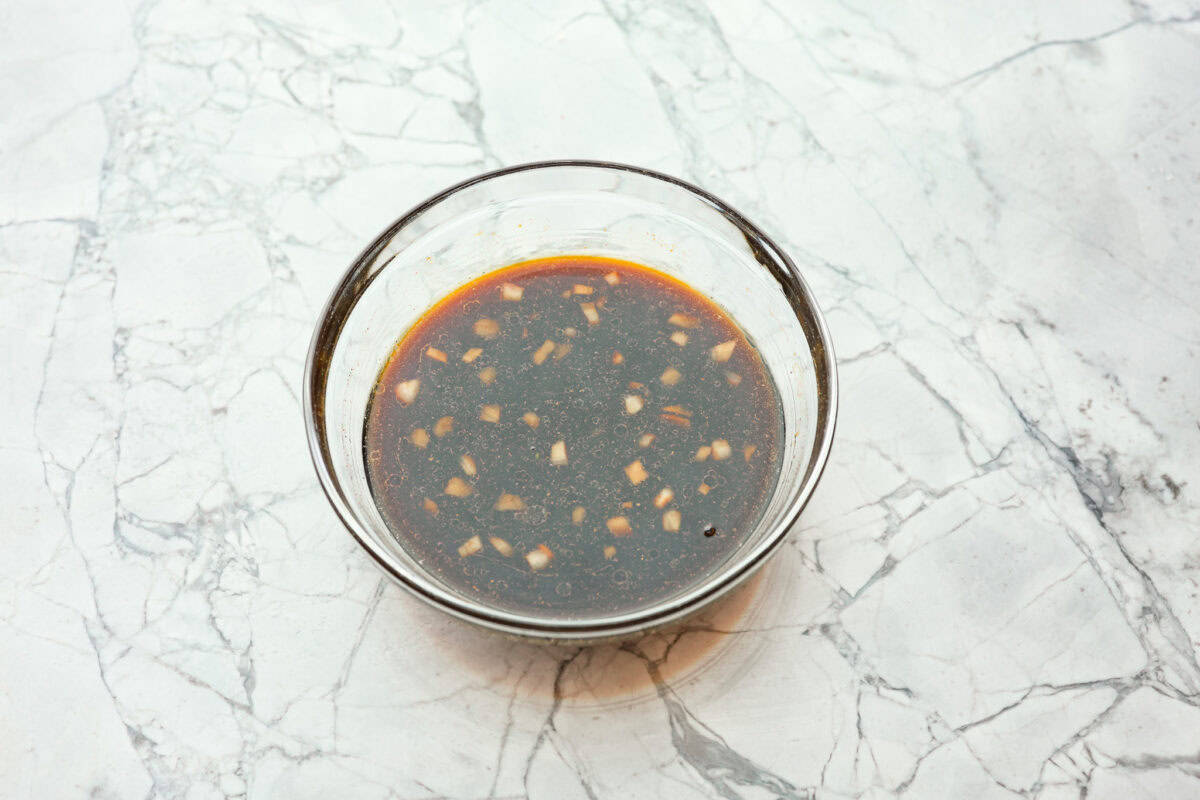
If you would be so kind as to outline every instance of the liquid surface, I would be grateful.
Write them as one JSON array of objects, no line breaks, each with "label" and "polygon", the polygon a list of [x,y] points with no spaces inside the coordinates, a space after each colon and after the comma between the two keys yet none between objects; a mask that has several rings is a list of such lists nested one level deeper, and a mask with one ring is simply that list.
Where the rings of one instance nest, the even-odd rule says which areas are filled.
[{"label": "liquid surface", "polygon": [[367,476],[376,505],[402,547],[454,591],[508,611],[566,616],[625,612],[673,596],[717,569],[754,528],[777,480],[783,433],[780,399],[761,358],[734,321],[706,297],[662,273],[626,261],[568,255],[513,265],[467,284],[437,304],[400,340],[380,374],[364,423]]}]

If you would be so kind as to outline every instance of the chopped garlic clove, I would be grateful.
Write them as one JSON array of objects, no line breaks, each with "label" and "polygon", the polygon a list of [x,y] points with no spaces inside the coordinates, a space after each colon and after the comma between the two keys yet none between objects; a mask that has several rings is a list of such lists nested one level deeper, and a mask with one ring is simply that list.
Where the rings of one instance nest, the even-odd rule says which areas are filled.
[{"label": "chopped garlic clove", "polygon": [[599,323],[600,319],[594,303],[581,303],[580,308],[588,323],[593,325]]},{"label": "chopped garlic clove", "polygon": [[698,324],[698,320],[694,317],[678,312],[674,312],[668,319],[669,323],[676,326],[686,328],[693,328]]},{"label": "chopped garlic clove", "polygon": [[594,288],[591,286],[583,284],[575,284],[573,287],[573,293],[577,295],[589,295],[594,292]]},{"label": "chopped garlic clove", "polygon": [[727,441],[723,439],[717,439],[712,442],[712,456],[714,460],[723,460],[729,457],[732,451],[731,447]]},{"label": "chopped garlic clove", "polygon": [[681,380],[682,375],[678,370],[673,367],[668,367],[662,374],[660,377],[660,381],[667,386],[674,386]]},{"label": "chopped garlic clove", "polygon": [[616,554],[616,550],[615,546],[609,545],[604,548],[603,552],[606,560],[611,560],[615,559]]},{"label": "chopped garlic clove", "polygon": [[503,556],[508,557],[513,554],[513,547],[505,540],[502,538],[493,536],[489,537],[489,541],[493,548]]},{"label": "chopped garlic clove", "polygon": [[532,357],[533,363],[537,365],[544,363],[556,346],[552,340],[546,340],[534,353]]},{"label": "chopped garlic clove", "polygon": [[719,363],[723,363],[729,360],[736,346],[736,340],[730,340],[721,343],[711,348],[710,353],[713,360]]},{"label": "chopped garlic clove", "polygon": [[440,438],[453,431],[454,417],[446,416],[438,419],[434,426],[434,433],[436,437]]},{"label": "chopped garlic clove", "polygon": [[606,526],[611,534],[618,537],[624,537],[630,535],[632,531],[628,518],[622,516],[606,519]]},{"label": "chopped garlic clove", "polygon": [[428,357],[442,363],[447,363],[447,356],[445,352],[437,348],[431,346],[426,349],[425,354]]},{"label": "chopped garlic clove", "polygon": [[526,554],[525,558],[531,569],[538,571],[548,566],[553,557],[553,553],[547,545],[541,544],[538,548]]},{"label": "chopped garlic clove", "polygon": [[496,368],[489,366],[482,369],[479,373],[479,380],[486,385],[490,385],[495,380],[497,373]]},{"label": "chopped garlic clove", "polygon": [[530,428],[537,428],[540,423],[540,419],[537,414],[530,412],[523,413],[522,419]]},{"label": "chopped garlic clove", "polygon": [[460,457],[460,465],[464,474],[469,477],[473,477],[477,475],[477,465],[473,458],[469,455],[465,454]]},{"label": "chopped garlic clove", "polygon": [[485,339],[493,339],[498,335],[500,328],[499,324],[496,320],[489,318],[482,318],[474,323],[473,328],[473,332],[478,336]]},{"label": "chopped garlic clove", "polygon": [[663,514],[662,519],[663,529],[668,532],[679,532],[681,525],[681,513],[676,509],[670,509]]},{"label": "chopped garlic clove", "polygon": [[482,542],[479,536],[475,535],[468,539],[458,548],[458,552],[461,557],[468,557],[477,553],[482,549]]},{"label": "chopped garlic clove", "polygon": [[420,379],[411,379],[397,384],[395,388],[395,395],[400,402],[405,405],[411,404],[416,398],[418,394],[420,386]]},{"label": "chopped garlic clove", "polygon": [[641,436],[638,442],[640,447],[645,448],[650,446],[654,441],[656,437],[653,433],[646,433]]},{"label": "chopped garlic clove", "polygon": [[624,356],[618,351],[613,351],[611,358],[611,364],[618,365],[624,362]]},{"label": "chopped garlic clove", "polygon": [[409,437],[412,444],[417,447],[423,449],[428,446],[430,439],[428,432],[422,428],[418,428],[413,430]]},{"label": "chopped garlic clove", "polygon": [[662,509],[674,499],[674,493],[671,487],[667,486],[662,489],[656,496],[653,501],[656,508]]},{"label": "chopped garlic clove", "polygon": [[473,362],[483,352],[482,348],[476,347],[471,347],[462,355],[462,361],[469,363]]},{"label": "chopped garlic clove", "polygon": [[467,497],[473,493],[473,488],[466,482],[457,476],[449,479],[444,490],[447,495],[459,498]]},{"label": "chopped garlic clove", "polygon": [[501,409],[499,405],[489,404],[481,407],[480,420],[491,423],[498,423],[500,419]]},{"label": "chopped garlic clove", "polygon": [[699,447],[694,456],[693,460],[700,462],[707,460],[712,453],[712,447],[708,445]]},{"label": "chopped garlic clove", "polygon": [[500,511],[517,511],[524,510],[526,506],[522,498],[516,495],[507,493],[502,493],[494,505],[494,509]]},{"label": "chopped garlic clove", "polygon": [[576,506],[572,511],[572,523],[579,526],[584,520],[586,516],[586,509],[582,506]]},{"label": "chopped garlic clove", "polygon": [[551,464],[558,466],[566,465],[568,462],[565,441],[560,440],[551,445],[550,458]]},{"label": "chopped garlic clove", "polygon": [[423,509],[433,516],[437,516],[439,512],[439,508],[435,501],[427,497],[423,501]]},{"label": "chopped garlic clove", "polygon": [[503,300],[516,302],[522,300],[524,288],[520,286],[512,283],[507,282],[502,284],[501,289],[501,295]]},{"label": "chopped garlic clove", "polygon": [[640,459],[631,463],[624,468],[625,473],[632,485],[638,485],[649,477]]},{"label": "chopped garlic clove", "polygon": [[685,346],[688,341],[688,335],[682,331],[675,331],[669,337],[672,342],[681,347]]},{"label": "chopped garlic clove", "polygon": [[644,406],[644,402],[641,397],[634,395],[624,395],[624,407],[626,413],[632,415],[638,413]]}]

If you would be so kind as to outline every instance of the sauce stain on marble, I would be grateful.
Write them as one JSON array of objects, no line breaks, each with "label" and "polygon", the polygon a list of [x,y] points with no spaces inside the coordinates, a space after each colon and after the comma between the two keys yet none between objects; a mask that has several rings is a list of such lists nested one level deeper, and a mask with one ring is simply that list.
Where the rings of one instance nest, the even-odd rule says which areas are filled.
[{"label": "sauce stain on marble", "polygon": [[[776,566],[769,563],[741,586],[692,618],[660,630],[621,642],[579,646],[525,643],[500,634],[480,630],[477,636],[452,636],[439,651],[458,669],[488,679],[491,692],[514,698],[515,702],[542,705],[551,700],[576,708],[601,707],[635,704],[658,696],[660,686],[695,679],[748,644],[739,633],[757,614],[768,593],[764,591]],[[524,651],[529,667],[497,677],[495,664],[519,660],[513,651]]]}]

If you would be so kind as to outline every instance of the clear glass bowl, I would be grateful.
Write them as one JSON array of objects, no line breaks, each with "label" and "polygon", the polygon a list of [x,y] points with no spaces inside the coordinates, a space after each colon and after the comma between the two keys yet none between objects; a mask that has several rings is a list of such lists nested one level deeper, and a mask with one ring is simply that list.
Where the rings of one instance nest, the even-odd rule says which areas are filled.
[{"label": "clear glass bowl", "polygon": [[[756,227],[719,199],[678,179],[639,168],[604,162],[566,161],[528,164],[482,175],[447,189],[407,213],[371,243],[343,276],[323,310],[308,353],[304,389],[308,441],[320,483],[341,521],[385,572],[410,591],[444,611],[489,628],[546,639],[580,641],[619,637],[674,622],[717,598],[752,574],[782,541],[809,498],[824,467],[831,446],[837,407],[836,366],[825,323],[810,290],[788,257]],[[363,453],[363,420],[373,385],[396,341],[433,303],[467,281],[514,262],[561,254],[609,256],[642,263],[673,275],[712,298],[736,319],[758,348],[777,385],[783,404],[785,439],[780,477],[757,528],[723,564],[671,597],[621,614],[589,616],[530,616],[497,609],[453,589],[429,573],[401,547],[380,516],[369,492]]]}]

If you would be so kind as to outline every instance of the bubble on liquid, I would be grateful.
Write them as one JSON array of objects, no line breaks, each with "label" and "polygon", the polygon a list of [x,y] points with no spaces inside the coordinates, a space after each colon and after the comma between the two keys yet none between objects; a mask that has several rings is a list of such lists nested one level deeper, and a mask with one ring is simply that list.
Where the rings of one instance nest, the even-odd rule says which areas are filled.
[{"label": "bubble on liquid", "polygon": [[617,439],[623,439],[628,433],[628,426],[624,423],[619,423],[613,426],[613,433]]},{"label": "bubble on liquid", "polygon": [[527,469],[521,468],[516,468],[509,471],[510,478],[514,486],[526,486],[532,483],[536,483],[531,480],[531,476]]},{"label": "bubble on liquid", "polygon": [[613,572],[613,579],[616,584],[620,585],[624,585],[629,583],[631,579],[631,574],[628,570],[622,569],[618,569]]},{"label": "bubble on liquid", "polygon": [[382,483],[384,489],[390,491],[396,491],[401,488],[405,481],[406,475],[404,469],[398,467],[395,472],[389,472],[385,477]]},{"label": "bubble on liquid", "polygon": [[539,505],[531,505],[525,509],[516,513],[514,516],[523,523],[532,527],[540,526],[547,522],[549,518],[549,512],[545,506]]},{"label": "bubble on liquid", "polygon": [[567,581],[564,581],[557,584],[555,588],[555,593],[562,597],[567,597],[571,595],[572,591],[572,587],[571,583]]}]

